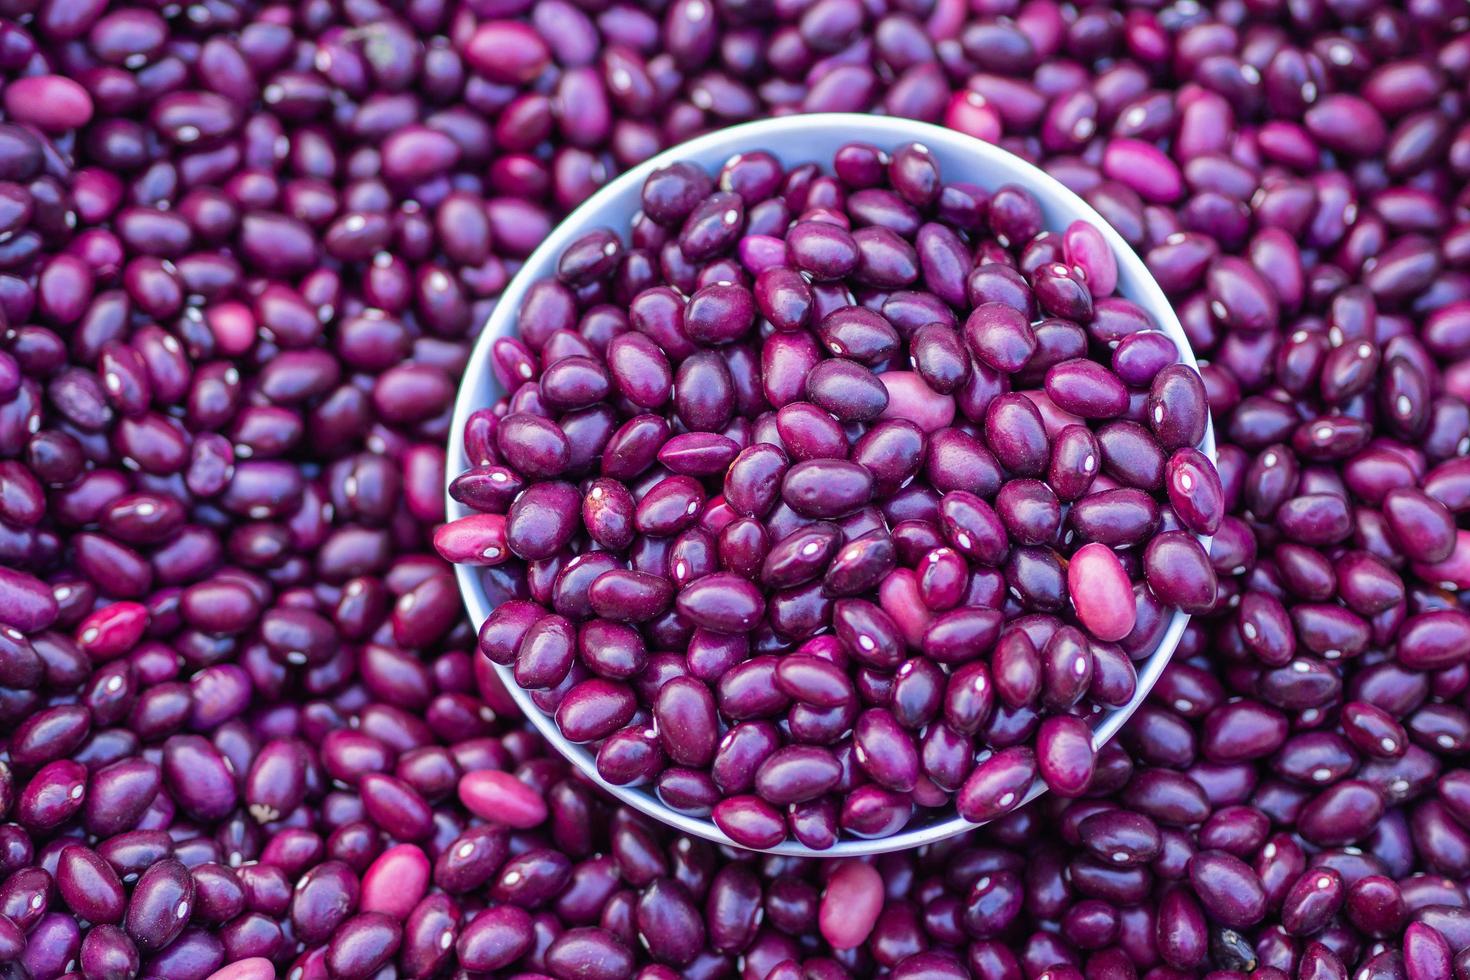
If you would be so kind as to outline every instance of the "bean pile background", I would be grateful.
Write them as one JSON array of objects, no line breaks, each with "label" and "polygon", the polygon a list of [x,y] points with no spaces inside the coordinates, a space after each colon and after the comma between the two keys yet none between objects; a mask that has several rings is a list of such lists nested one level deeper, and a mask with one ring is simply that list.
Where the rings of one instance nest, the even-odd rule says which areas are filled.
[{"label": "bean pile background", "polygon": [[[0,607],[0,977],[206,978],[455,976],[646,977],[1188,977],[1470,977],[1470,712],[1470,529],[1470,92],[1470,9],[1452,0],[1064,6],[1049,2],[690,0],[645,5],[505,0],[253,4],[3,0],[0,24]],[[557,219],[617,172],[690,135],[747,118],[814,110],[874,111],[940,122],[1031,158],[1088,199],[1138,251],[1174,302],[1204,369],[1228,510],[1211,552],[1219,586],[1148,702],[1101,758],[1085,798],[1043,800],[976,833],[926,850],[844,865],[724,852],[611,807],[525,729],[479,656],[447,565],[434,554],[450,405],[474,334],[510,275]]]}]

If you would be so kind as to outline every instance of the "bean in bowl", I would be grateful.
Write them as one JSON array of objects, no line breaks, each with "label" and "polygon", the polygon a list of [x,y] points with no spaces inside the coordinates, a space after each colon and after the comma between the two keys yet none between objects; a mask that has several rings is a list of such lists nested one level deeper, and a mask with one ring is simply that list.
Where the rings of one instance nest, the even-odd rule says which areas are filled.
[{"label": "bean in bowl", "polygon": [[447,560],[483,566],[498,604],[480,630],[479,650],[512,673],[569,740],[595,749],[598,773],[612,785],[647,785],[673,810],[711,818],[736,843],[766,849],[792,837],[811,848],[895,834],[922,813],[952,808],[978,822],[1016,808],[1038,776],[1054,794],[1076,798],[1089,788],[1097,762],[1091,722],[1135,695],[1135,662],[1155,651],[1174,612],[1206,612],[1216,602],[1216,574],[1200,538],[1218,530],[1226,501],[1212,461],[1200,451],[1209,413],[1204,382],[1141,306],[1117,294],[1117,264],[1104,236],[1086,221],[1050,231],[1026,188],[947,182],[924,145],[840,148],[826,170],[812,163],[788,169],[762,150],[735,155],[715,175],[687,162],[654,171],[627,234],[599,228],[574,241],[517,310],[518,336],[495,339],[490,360],[505,397],[471,415],[463,433],[467,468],[451,482],[450,495],[476,513],[441,526],[434,543]]}]

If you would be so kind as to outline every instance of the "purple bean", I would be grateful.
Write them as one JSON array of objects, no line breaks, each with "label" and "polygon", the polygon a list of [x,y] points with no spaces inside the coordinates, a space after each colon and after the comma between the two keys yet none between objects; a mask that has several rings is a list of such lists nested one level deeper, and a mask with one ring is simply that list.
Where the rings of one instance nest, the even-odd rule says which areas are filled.
[{"label": "purple bean", "polygon": [[[0,310],[9,326],[0,368],[0,681],[9,762],[0,779],[0,959],[29,974],[266,977],[486,971],[602,976],[1095,975],[1450,976],[1462,951],[1466,848],[1458,790],[1470,532],[1458,530],[1466,412],[1463,86],[1470,60],[1452,9],[1073,10],[1050,5],[673,4],[668,9],[495,0],[394,10],[192,11],[188,33],[157,11],[41,0],[0,30],[7,124],[0,127]],[[615,173],[711,126],[830,107],[933,120],[1032,158],[1093,203],[1146,260],[1205,366],[1197,376],[1126,292],[1135,278],[1090,224],[1060,227],[1027,189],[948,182],[926,148],[858,145],[790,171],[756,146],[716,170],[678,163],[649,178],[628,238],[587,236],[529,293],[492,361],[507,402],[475,413],[452,498],[477,514],[445,523],[437,452],[476,324],[555,221]],[[571,624],[539,673],[535,698],[616,773],[760,846],[887,834],[956,806],[998,820],[962,842],[841,867],[735,860],[603,806],[514,717],[490,661],[519,666],[527,631],[546,615]],[[1118,743],[1097,753],[1083,799],[1009,812],[1039,773],[1069,793],[1081,769],[1033,747],[1129,696],[1177,608],[1193,616],[1167,673]],[[494,839],[433,897],[411,886],[391,913],[367,906],[383,831],[437,857]],[[455,792],[461,773],[497,773],[543,802],[544,817],[512,834],[470,816]],[[876,710],[917,760],[911,788],[868,782],[855,727]],[[480,577],[495,609],[475,652],[427,541]],[[180,923],[149,924],[156,867],[190,871],[193,905]],[[613,841],[619,873],[588,911],[572,872]],[[659,731],[693,690],[709,730],[690,744]],[[746,875],[716,930],[710,881]],[[90,852],[124,885],[78,889]],[[1219,425],[1216,467],[1198,453],[1207,409]],[[970,328],[977,306],[1021,330]],[[1091,674],[1081,689],[1065,669],[1085,647]],[[313,898],[295,912],[286,866]],[[1118,822],[1096,842],[1076,828]]]}]

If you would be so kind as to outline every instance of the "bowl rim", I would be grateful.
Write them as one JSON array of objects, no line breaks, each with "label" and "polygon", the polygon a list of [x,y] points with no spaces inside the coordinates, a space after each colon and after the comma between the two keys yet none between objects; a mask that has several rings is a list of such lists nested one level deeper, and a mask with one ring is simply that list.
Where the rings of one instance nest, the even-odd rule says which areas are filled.
[{"label": "bowl rim", "polygon": [[[1089,203],[1042,169],[995,145],[934,124],[894,117],[847,113],[821,113],[777,117],[729,126],[676,145],[616,176],[568,214],[532,252],[503,289],[473,346],[456,394],[447,449],[445,482],[446,522],[477,513],[449,496],[448,485],[467,468],[462,433],[470,413],[493,404],[499,390],[491,368],[491,347],[497,338],[515,335],[520,303],[532,283],[554,272],[557,258],[572,241],[595,228],[612,228],[625,242],[628,212],[618,199],[640,187],[654,170],[689,159],[712,171],[735,154],[765,149],[790,166],[795,158],[830,169],[832,153],[844,143],[871,143],[886,151],[910,141],[974,159],[974,169],[956,175],[951,165],[943,167],[947,181],[966,180],[991,190],[1004,184],[1020,184],[1037,197],[1045,212],[1064,212],[1067,224],[1080,218],[1096,226],[1112,249],[1119,268],[1118,294],[1142,306],[1179,349],[1180,361],[1198,370],[1198,363],[1173,307],[1136,252]],[[593,751],[562,736],[553,716],[542,711],[515,682],[511,666],[491,663],[507,692],[542,736],[589,779],[621,802],[681,832],[737,849],[806,857],[835,858],[887,853],[939,842],[982,825],[962,818],[951,804],[941,816],[878,839],[840,836],[832,847],[817,851],[790,837],[770,849],[752,849],[733,841],[711,818],[680,813],[661,801],[649,785],[619,786],[605,781],[597,771]],[[1136,692],[1127,704],[1110,709],[1091,728],[1095,750],[1110,740],[1147,697],[1176,650],[1191,616],[1176,608],[1157,647],[1137,666]],[[477,633],[492,610],[478,566],[456,565],[454,576]],[[1213,422],[1207,417],[1206,433],[1196,448],[1216,462]],[[1014,813],[1047,791],[1038,775]],[[1197,534],[1208,554],[1211,537]]]}]

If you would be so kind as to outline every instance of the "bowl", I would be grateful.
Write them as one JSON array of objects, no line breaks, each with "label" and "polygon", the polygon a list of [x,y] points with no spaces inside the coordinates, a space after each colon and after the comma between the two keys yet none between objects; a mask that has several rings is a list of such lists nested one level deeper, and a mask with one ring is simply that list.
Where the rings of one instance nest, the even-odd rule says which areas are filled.
[{"label": "bowl", "polygon": [[[530,256],[508,284],[475,343],[455,403],[448,449],[447,477],[450,481],[469,466],[463,449],[463,428],[473,411],[491,405],[503,394],[490,367],[493,340],[514,334],[519,307],[533,282],[554,274],[558,257],[567,245],[594,228],[609,227],[623,234],[640,206],[641,189],[651,172],[678,161],[690,161],[713,173],[732,155],[759,149],[772,153],[787,167],[815,161],[828,169],[835,150],[850,142],[867,142],[888,151],[907,142],[922,142],[934,155],[946,180],[963,180],[991,190],[1007,183],[1025,186],[1040,202],[1046,228],[1059,231],[1078,218],[1096,225],[1117,257],[1118,293],[1143,307],[1180,350],[1182,362],[1198,368],[1188,340],[1166,296],[1126,241],[1081,197],[1038,168],[994,145],[928,123],[862,114],[832,113],[780,117],[738,125],[682,143],[627,171],[599,190],[561,222]],[[650,788],[611,785],[598,774],[593,751],[564,738],[552,717],[542,712],[515,682],[511,666],[493,665],[512,698],[545,739],[592,781],[623,803],[678,830],[731,847],[739,847],[710,818],[693,816],[668,808]],[[897,851],[940,841],[976,827],[952,809],[919,812],[906,828],[888,837],[865,839],[843,836],[829,849],[815,850],[791,838],[769,849],[771,853],[817,857],[842,857]],[[1148,695],[1178,644],[1190,616],[1176,609],[1156,650],[1138,664],[1137,690],[1128,704],[1108,711],[1092,728],[1095,749],[1112,737]],[[478,566],[456,566],[457,582],[477,631],[494,608]],[[475,513],[446,494],[448,520]],[[1211,422],[1199,448],[1213,460],[1216,446]],[[1031,786],[1022,805],[1046,791],[1039,777]]]}]

